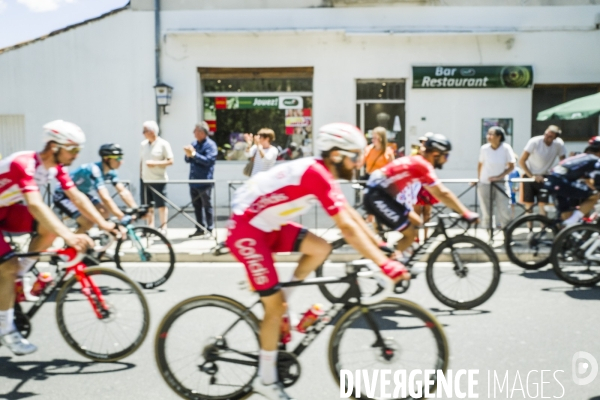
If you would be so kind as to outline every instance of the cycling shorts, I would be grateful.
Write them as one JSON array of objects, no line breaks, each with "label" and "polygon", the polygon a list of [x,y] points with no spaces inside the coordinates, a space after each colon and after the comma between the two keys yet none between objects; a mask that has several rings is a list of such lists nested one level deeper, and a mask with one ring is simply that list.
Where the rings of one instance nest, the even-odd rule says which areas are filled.
[{"label": "cycling shorts", "polygon": [[281,227],[278,231],[265,232],[253,226],[238,216],[233,216],[228,223],[229,227],[226,243],[231,252],[245,267],[251,284],[261,297],[271,295],[280,290],[279,280],[274,264],[272,253],[298,251],[301,243],[308,231],[298,223],[289,222]]},{"label": "cycling shorts", "polygon": [[[35,231],[35,221],[33,217],[30,213],[27,206],[22,204],[15,204],[7,207],[0,207],[0,231],[14,233],[29,233]],[[0,257],[6,256],[12,253],[12,249],[8,243],[7,244],[3,237],[0,241]]]},{"label": "cycling shorts", "polygon": [[363,201],[365,209],[368,214],[374,215],[378,224],[386,227],[394,231],[401,231],[407,228],[409,225],[408,215],[410,211],[407,207],[397,201],[380,186],[373,186],[365,189]]},{"label": "cycling shorts", "polygon": [[[67,196],[64,191],[58,190],[54,192],[53,200],[54,204],[59,210],[70,218],[77,219],[81,214],[79,210],[71,200]],[[101,203],[100,199],[98,197],[84,193],[93,204],[97,205]]]},{"label": "cycling shorts", "polygon": [[583,182],[578,180],[574,181],[570,181],[562,176],[551,174],[546,177],[547,179],[545,185],[549,192],[553,193],[556,199],[557,210],[562,213],[573,210],[585,200],[594,194],[594,191],[587,185]]}]

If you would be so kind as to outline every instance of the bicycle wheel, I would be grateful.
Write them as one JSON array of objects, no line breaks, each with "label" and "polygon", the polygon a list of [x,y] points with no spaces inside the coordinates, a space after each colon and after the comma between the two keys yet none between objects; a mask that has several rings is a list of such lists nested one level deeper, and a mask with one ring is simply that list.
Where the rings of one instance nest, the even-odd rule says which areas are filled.
[{"label": "bicycle wheel", "polygon": [[490,298],[498,287],[500,276],[500,270],[498,258],[491,248],[481,240],[467,236],[458,236],[449,239],[437,246],[430,256],[426,270],[427,283],[434,296],[445,305],[457,309],[470,309],[482,304]]},{"label": "bicycle wheel", "polygon": [[259,322],[252,312],[238,302],[222,296],[209,295],[190,298],[178,304],[170,310],[160,323],[155,340],[155,356],[159,371],[166,382],[179,396],[188,399],[198,399],[233,400],[242,398],[252,391],[251,384],[258,371],[258,356],[260,348],[258,335]]},{"label": "bicycle wheel", "polygon": [[149,289],[157,287],[165,283],[172,273],[175,266],[175,254],[171,244],[165,236],[156,229],[144,226],[133,227],[134,235],[129,235],[125,238],[117,243],[114,257],[117,267],[125,272],[145,289]]},{"label": "bicycle wheel", "polygon": [[[318,286],[320,291],[327,300],[333,304],[338,302],[339,304],[341,296],[349,289],[349,283],[331,283],[329,284],[319,284]],[[341,278],[347,276],[345,269],[345,263],[335,263],[326,261],[326,262],[317,268],[315,272],[317,277],[328,277]],[[358,277],[358,283],[361,293],[365,296],[371,296],[381,291],[382,289],[379,285],[376,280],[370,277]]]},{"label": "bicycle wheel", "polygon": [[[365,370],[371,378],[374,370],[406,370],[407,377],[411,370],[439,370],[446,371],[448,364],[449,350],[446,338],[441,325],[430,313],[416,304],[404,299],[389,298],[379,303],[368,306],[363,305],[354,307],[341,316],[334,328],[329,344],[329,360],[330,368],[336,382],[341,382],[340,370],[349,370],[353,373],[357,370]],[[374,397],[368,397],[363,389],[361,398],[385,398],[377,386]],[[424,398],[420,395],[412,397],[407,393],[397,398],[401,399]],[[429,393],[435,392],[436,383],[434,374],[433,385],[429,386]],[[357,399],[359,394],[354,392],[352,397]],[[379,331],[381,337],[376,336],[375,329]],[[424,386],[419,388],[424,394]],[[349,383],[346,379],[346,392]],[[389,378],[393,383],[393,375]],[[364,384],[360,387],[365,388]]]},{"label": "bicycle wheel", "polygon": [[[150,317],[147,302],[139,286],[119,270],[101,267],[94,267],[84,269],[85,278],[83,286],[74,275],[66,282],[59,292],[56,299],[56,316],[59,330],[70,347],[83,356],[95,361],[104,362],[116,361],[133,353],[143,342],[148,332]],[[88,285],[93,284],[98,288],[98,292]]]},{"label": "bicycle wheel", "polygon": [[584,224],[577,224],[562,231],[556,238],[551,258],[553,268],[558,277],[568,283],[578,286],[593,286],[600,282],[600,249],[598,249],[600,242],[600,227],[596,225]]},{"label": "bicycle wheel", "polygon": [[525,269],[534,270],[541,268],[549,263],[554,239],[558,232],[557,224],[552,220],[544,216],[536,214],[528,214],[517,219],[507,227],[505,237],[505,247],[508,258],[515,264]]}]

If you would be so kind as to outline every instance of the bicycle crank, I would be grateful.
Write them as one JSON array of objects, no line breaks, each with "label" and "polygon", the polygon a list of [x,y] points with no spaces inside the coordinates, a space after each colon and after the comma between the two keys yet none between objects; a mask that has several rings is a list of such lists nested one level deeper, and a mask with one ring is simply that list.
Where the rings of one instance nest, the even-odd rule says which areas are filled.
[{"label": "bicycle crank", "polygon": [[289,387],[295,384],[299,378],[301,374],[301,367],[297,358],[294,354],[286,351],[278,351],[277,367],[278,375],[280,380],[285,387]]}]

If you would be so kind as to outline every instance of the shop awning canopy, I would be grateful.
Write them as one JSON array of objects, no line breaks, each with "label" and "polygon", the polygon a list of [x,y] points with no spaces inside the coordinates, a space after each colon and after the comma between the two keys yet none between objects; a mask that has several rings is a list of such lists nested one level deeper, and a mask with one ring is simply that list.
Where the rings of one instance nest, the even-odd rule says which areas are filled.
[{"label": "shop awning canopy", "polygon": [[592,117],[600,113],[600,93],[596,93],[596,94],[576,99],[545,110],[538,113],[537,118],[538,121],[545,121],[550,119],[571,120],[582,119]]}]

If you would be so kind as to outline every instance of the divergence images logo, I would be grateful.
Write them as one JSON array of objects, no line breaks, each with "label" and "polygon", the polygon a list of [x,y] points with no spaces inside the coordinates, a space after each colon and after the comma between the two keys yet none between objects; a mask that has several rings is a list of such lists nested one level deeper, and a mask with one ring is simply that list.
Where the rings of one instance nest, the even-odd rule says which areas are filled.
[{"label": "divergence images logo", "polygon": [[575,384],[580,385],[587,385],[591,383],[596,377],[598,373],[598,364],[596,359],[590,354],[586,352],[581,351],[574,353],[572,360],[572,370],[573,380]]}]

